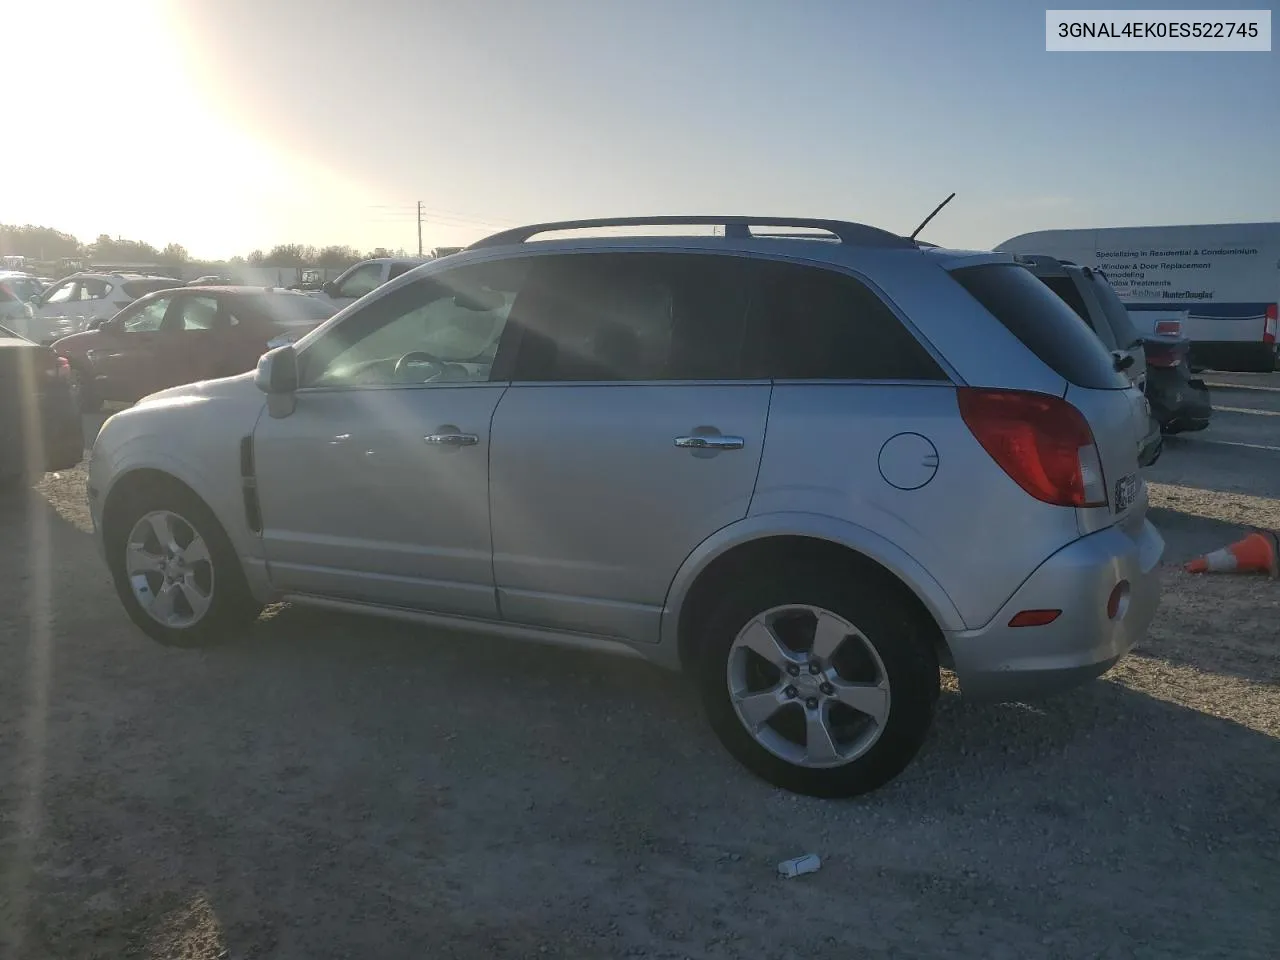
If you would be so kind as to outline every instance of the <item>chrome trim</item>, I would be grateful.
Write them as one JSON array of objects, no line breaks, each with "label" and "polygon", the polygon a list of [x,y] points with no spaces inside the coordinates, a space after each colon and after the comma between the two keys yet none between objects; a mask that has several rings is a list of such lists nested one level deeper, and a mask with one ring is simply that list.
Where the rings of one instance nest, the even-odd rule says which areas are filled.
[{"label": "chrome trim", "polygon": [[701,436],[682,436],[674,438],[674,446],[681,448],[716,450],[735,450],[742,449],[745,445],[745,438],[737,436],[699,435]]},{"label": "chrome trim", "polygon": [[479,441],[479,437],[474,434],[449,433],[445,434],[435,434],[424,436],[424,440],[427,444],[457,447],[476,445]]}]

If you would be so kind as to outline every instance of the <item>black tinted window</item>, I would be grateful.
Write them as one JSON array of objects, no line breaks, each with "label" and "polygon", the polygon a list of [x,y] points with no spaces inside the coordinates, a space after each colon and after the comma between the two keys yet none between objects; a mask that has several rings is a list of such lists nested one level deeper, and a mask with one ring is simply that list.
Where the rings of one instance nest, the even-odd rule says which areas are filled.
[{"label": "black tinted window", "polygon": [[1113,359],[1096,336],[1063,301],[1028,270],[1015,264],[986,264],[952,271],[952,276],[1030,350],[1042,361],[1070,383],[1091,389],[1110,389],[1128,387],[1128,379],[1115,370]]},{"label": "black tinted window", "polygon": [[1113,332],[1117,345],[1122,349],[1129,349],[1141,341],[1141,335],[1135,327],[1127,310],[1103,274],[1092,272],[1093,289]]},{"label": "black tinted window", "polygon": [[947,377],[935,361],[881,299],[857,279],[825,269],[765,261],[752,262],[759,281],[759,295],[751,317],[750,367],[757,376],[784,379],[943,380]]},{"label": "black tinted window", "polygon": [[388,273],[388,279],[393,279],[404,274],[419,264],[408,263],[394,263],[390,265]]},{"label": "black tinted window", "polygon": [[1072,308],[1081,319],[1092,327],[1087,307],[1074,281],[1069,277],[1040,277],[1042,282]]},{"label": "black tinted window", "polygon": [[525,292],[514,307],[513,316],[520,327],[520,347],[514,379],[540,381],[731,379],[742,377],[741,359],[747,298],[745,264],[737,258],[706,255],[639,253],[635,254],[592,254],[538,258]]}]

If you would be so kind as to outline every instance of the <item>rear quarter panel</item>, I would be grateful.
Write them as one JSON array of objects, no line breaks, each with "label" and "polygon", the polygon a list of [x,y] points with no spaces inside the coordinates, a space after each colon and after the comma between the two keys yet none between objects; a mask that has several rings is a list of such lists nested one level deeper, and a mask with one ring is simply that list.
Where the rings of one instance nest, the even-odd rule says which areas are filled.
[{"label": "rear quarter panel", "polygon": [[[974,438],[960,416],[954,389],[951,385],[899,385],[831,382],[776,384],[771,405],[764,454],[750,516],[795,512],[823,515],[862,526],[906,552],[940,584],[969,628],[984,625],[1042,560],[1080,535],[1074,510],[1040,503],[1025,493],[1000,469]],[[924,437],[936,452],[937,468],[933,475],[916,452],[924,447],[908,434]],[[908,463],[896,455],[906,450]]]}]

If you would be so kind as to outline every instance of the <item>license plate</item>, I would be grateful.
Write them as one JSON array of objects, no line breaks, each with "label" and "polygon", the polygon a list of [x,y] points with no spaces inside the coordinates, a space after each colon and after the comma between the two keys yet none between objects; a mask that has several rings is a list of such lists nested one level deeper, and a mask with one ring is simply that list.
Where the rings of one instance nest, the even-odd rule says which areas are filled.
[{"label": "license plate", "polygon": [[1119,479],[1115,486],[1115,513],[1122,513],[1130,507],[1136,498],[1138,483],[1136,474],[1130,474]]}]

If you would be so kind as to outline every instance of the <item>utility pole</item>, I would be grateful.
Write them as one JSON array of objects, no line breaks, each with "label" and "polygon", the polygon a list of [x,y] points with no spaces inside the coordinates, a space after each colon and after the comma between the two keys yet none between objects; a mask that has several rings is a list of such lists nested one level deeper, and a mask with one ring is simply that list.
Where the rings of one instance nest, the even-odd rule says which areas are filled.
[{"label": "utility pole", "polygon": [[418,251],[418,256],[422,257],[423,253],[422,232],[422,200],[417,201],[417,229]]}]

